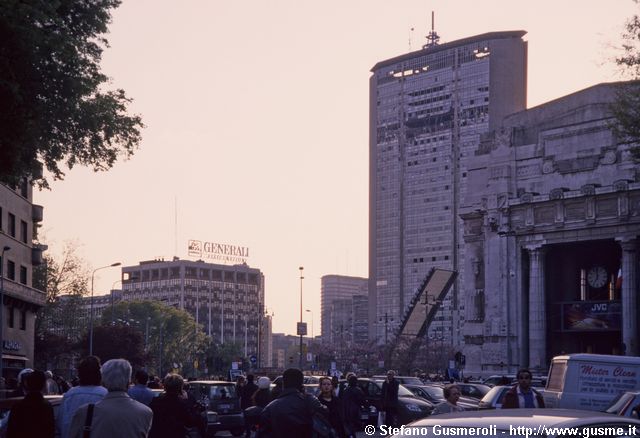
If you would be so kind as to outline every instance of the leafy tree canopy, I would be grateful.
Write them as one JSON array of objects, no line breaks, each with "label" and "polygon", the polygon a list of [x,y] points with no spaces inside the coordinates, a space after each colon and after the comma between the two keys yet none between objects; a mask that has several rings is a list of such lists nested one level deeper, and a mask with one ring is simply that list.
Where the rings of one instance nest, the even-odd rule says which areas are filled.
[{"label": "leafy tree canopy", "polygon": [[129,157],[137,147],[141,138],[140,130],[143,126],[140,116],[127,115],[127,106],[131,101],[122,89],[107,90],[108,77],[101,72],[99,65],[104,48],[109,46],[104,36],[111,19],[111,10],[119,6],[121,0],[3,0],[0,4],[0,159],[0,181],[15,185],[24,177],[30,178],[42,187],[48,187],[48,182],[42,171],[44,165],[56,179],[63,179],[60,162],[70,168],[77,164],[89,166],[96,171],[109,170],[119,157]]},{"label": "leafy tree canopy", "polygon": [[[613,131],[621,141],[629,143],[640,143],[640,87],[636,81],[640,78],[640,17],[636,13],[625,23],[625,31],[623,35],[622,54],[616,58],[616,64],[622,68],[625,74],[636,80],[619,89],[616,100],[611,109],[617,123],[612,125]],[[636,159],[640,159],[640,147],[633,147],[631,151]],[[638,5],[638,0],[633,1]]]}]

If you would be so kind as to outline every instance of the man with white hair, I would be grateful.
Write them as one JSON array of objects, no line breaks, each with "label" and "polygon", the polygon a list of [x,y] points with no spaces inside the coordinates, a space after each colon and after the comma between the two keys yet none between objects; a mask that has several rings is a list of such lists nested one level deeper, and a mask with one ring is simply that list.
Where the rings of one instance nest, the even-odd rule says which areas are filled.
[{"label": "man with white hair", "polygon": [[91,438],[109,438],[113,437],[126,438],[134,438],[147,437],[150,429],[153,415],[150,408],[132,399],[127,392],[131,377],[132,369],[130,363],[124,359],[113,359],[104,363],[101,368],[102,378],[102,384],[108,391],[107,395],[91,409],[91,405],[85,405],[78,409],[72,419],[69,437],[74,438],[83,438],[84,428],[89,428]]}]

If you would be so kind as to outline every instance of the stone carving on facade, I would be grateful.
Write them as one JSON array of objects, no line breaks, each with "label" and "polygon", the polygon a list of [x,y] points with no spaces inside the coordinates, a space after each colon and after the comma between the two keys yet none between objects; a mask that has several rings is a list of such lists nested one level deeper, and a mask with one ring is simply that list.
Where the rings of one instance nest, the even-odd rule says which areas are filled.
[{"label": "stone carving on facade", "polygon": [[618,180],[613,183],[613,189],[616,191],[626,191],[628,190],[629,182],[626,180]]},{"label": "stone carving on facade", "polygon": [[521,195],[520,199],[522,203],[531,203],[533,200],[533,194],[528,192]]},{"label": "stone carving on facade", "polygon": [[582,194],[586,196],[591,196],[595,195],[596,184],[587,184],[583,186],[580,188]]},{"label": "stone carving on facade", "polygon": [[564,188],[555,188],[550,191],[549,198],[551,200],[555,200],[562,199],[564,196],[564,192],[567,190]]},{"label": "stone carving on facade", "polygon": [[555,170],[554,161],[550,159],[543,161],[542,169],[542,173],[545,174],[553,173]]},{"label": "stone carving on facade", "polygon": [[617,160],[616,151],[610,149],[605,152],[603,157],[601,158],[600,163],[603,164],[607,165],[614,164]]}]

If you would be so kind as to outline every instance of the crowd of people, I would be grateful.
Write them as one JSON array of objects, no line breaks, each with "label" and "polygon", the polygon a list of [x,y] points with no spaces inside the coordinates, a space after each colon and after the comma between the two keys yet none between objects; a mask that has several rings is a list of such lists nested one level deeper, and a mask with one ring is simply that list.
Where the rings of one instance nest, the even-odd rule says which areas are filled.
[{"label": "crowd of people", "polygon": [[[132,374],[132,367],[126,359],[113,359],[101,364],[100,359],[90,355],[79,362],[74,387],[64,387],[51,373],[28,369],[22,370],[17,379],[17,387],[10,395],[24,397],[13,405],[8,420],[4,425],[7,438],[52,437],[57,433],[63,438],[139,437],[162,438],[185,438],[190,430],[206,437],[207,417],[201,413],[207,408],[185,390],[186,381],[178,374],[168,374],[161,382],[141,369]],[[301,437],[352,438],[362,427],[362,409],[368,408],[366,396],[358,385],[358,378],[353,372],[346,375],[346,384],[339,389],[339,380],[335,377],[320,377],[317,396],[305,393],[303,372],[292,367],[283,373],[281,384],[272,389],[269,377],[261,377],[255,381],[254,375],[240,376],[236,382],[236,389],[245,418],[246,436],[269,437]],[[532,373],[525,368],[517,372],[517,383],[506,394],[502,408],[531,408],[544,407],[543,398],[531,386]],[[390,426],[397,426],[399,383],[391,369],[382,384],[381,413],[379,422]],[[459,387],[454,383],[444,387],[445,401],[435,406],[432,415],[464,411],[457,403],[461,393]],[[43,395],[63,391],[63,397],[56,419],[51,405]],[[160,386],[165,390],[159,395],[155,394],[151,388]]]}]

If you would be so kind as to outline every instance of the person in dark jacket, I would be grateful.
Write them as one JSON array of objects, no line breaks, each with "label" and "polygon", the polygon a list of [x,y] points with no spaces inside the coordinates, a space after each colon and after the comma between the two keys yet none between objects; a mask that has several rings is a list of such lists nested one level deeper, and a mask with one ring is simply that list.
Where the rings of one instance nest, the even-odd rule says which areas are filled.
[{"label": "person in dark jacket", "polygon": [[342,421],[342,404],[334,392],[331,378],[325,376],[319,379],[319,392],[318,399],[328,410],[328,419],[331,426],[334,429],[336,436],[341,438],[345,436]]},{"label": "person in dark jacket", "polygon": [[169,374],[163,382],[165,392],[151,401],[150,407],[153,412],[153,420],[151,429],[149,434],[149,438],[186,438],[187,428],[199,426],[200,418],[199,414],[190,407],[183,391],[184,381],[180,375],[176,374]]},{"label": "person in dark jacket", "polygon": [[518,384],[512,387],[505,395],[502,405],[502,409],[521,408],[543,408],[545,407],[542,395],[537,391],[531,388],[532,374],[529,369],[523,368],[516,373]]},{"label": "person in dark jacket", "polygon": [[42,393],[45,387],[46,381],[46,375],[41,371],[33,371],[24,378],[24,386],[26,393],[24,399],[18,402],[12,407],[7,426],[7,438],[53,438],[55,433],[55,426],[53,409],[49,402],[45,400]]},{"label": "person in dark jacket", "polygon": [[254,394],[259,388],[254,382],[254,374],[248,374],[246,378],[246,384],[242,387],[242,391],[240,395],[241,407],[243,410],[251,406],[253,406],[253,402],[252,398]]},{"label": "person in dark jacket", "polygon": [[348,386],[341,395],[343,418],[345,432],[347,437],[356,437],[356,432],[362,429],[361,414],[361,407],[367,404],[364,392],[362,390],[357,384],[358,381],[356,375],[351,374],[348,379]]},{"label": "person in dark jacket", "polygon": [[311,438],[313,429],[313,415],[319,414],[326,417],[327,409],[313,396],[305,393],[303,387],[303,374],[299,369],[289,368],[283,374],[283,389],[279,396],[265,407],[261,415],[259,436],[280,437]]},{"label": "person in dark jacket", "polygon": [[398,399],[399,383],[395,378],[395,373],[392,369],[387,372],[387,377],[382,385],[382,408],[385,413],[385,425],[390,426],[395,426],[397,422],[398,410]]}]

